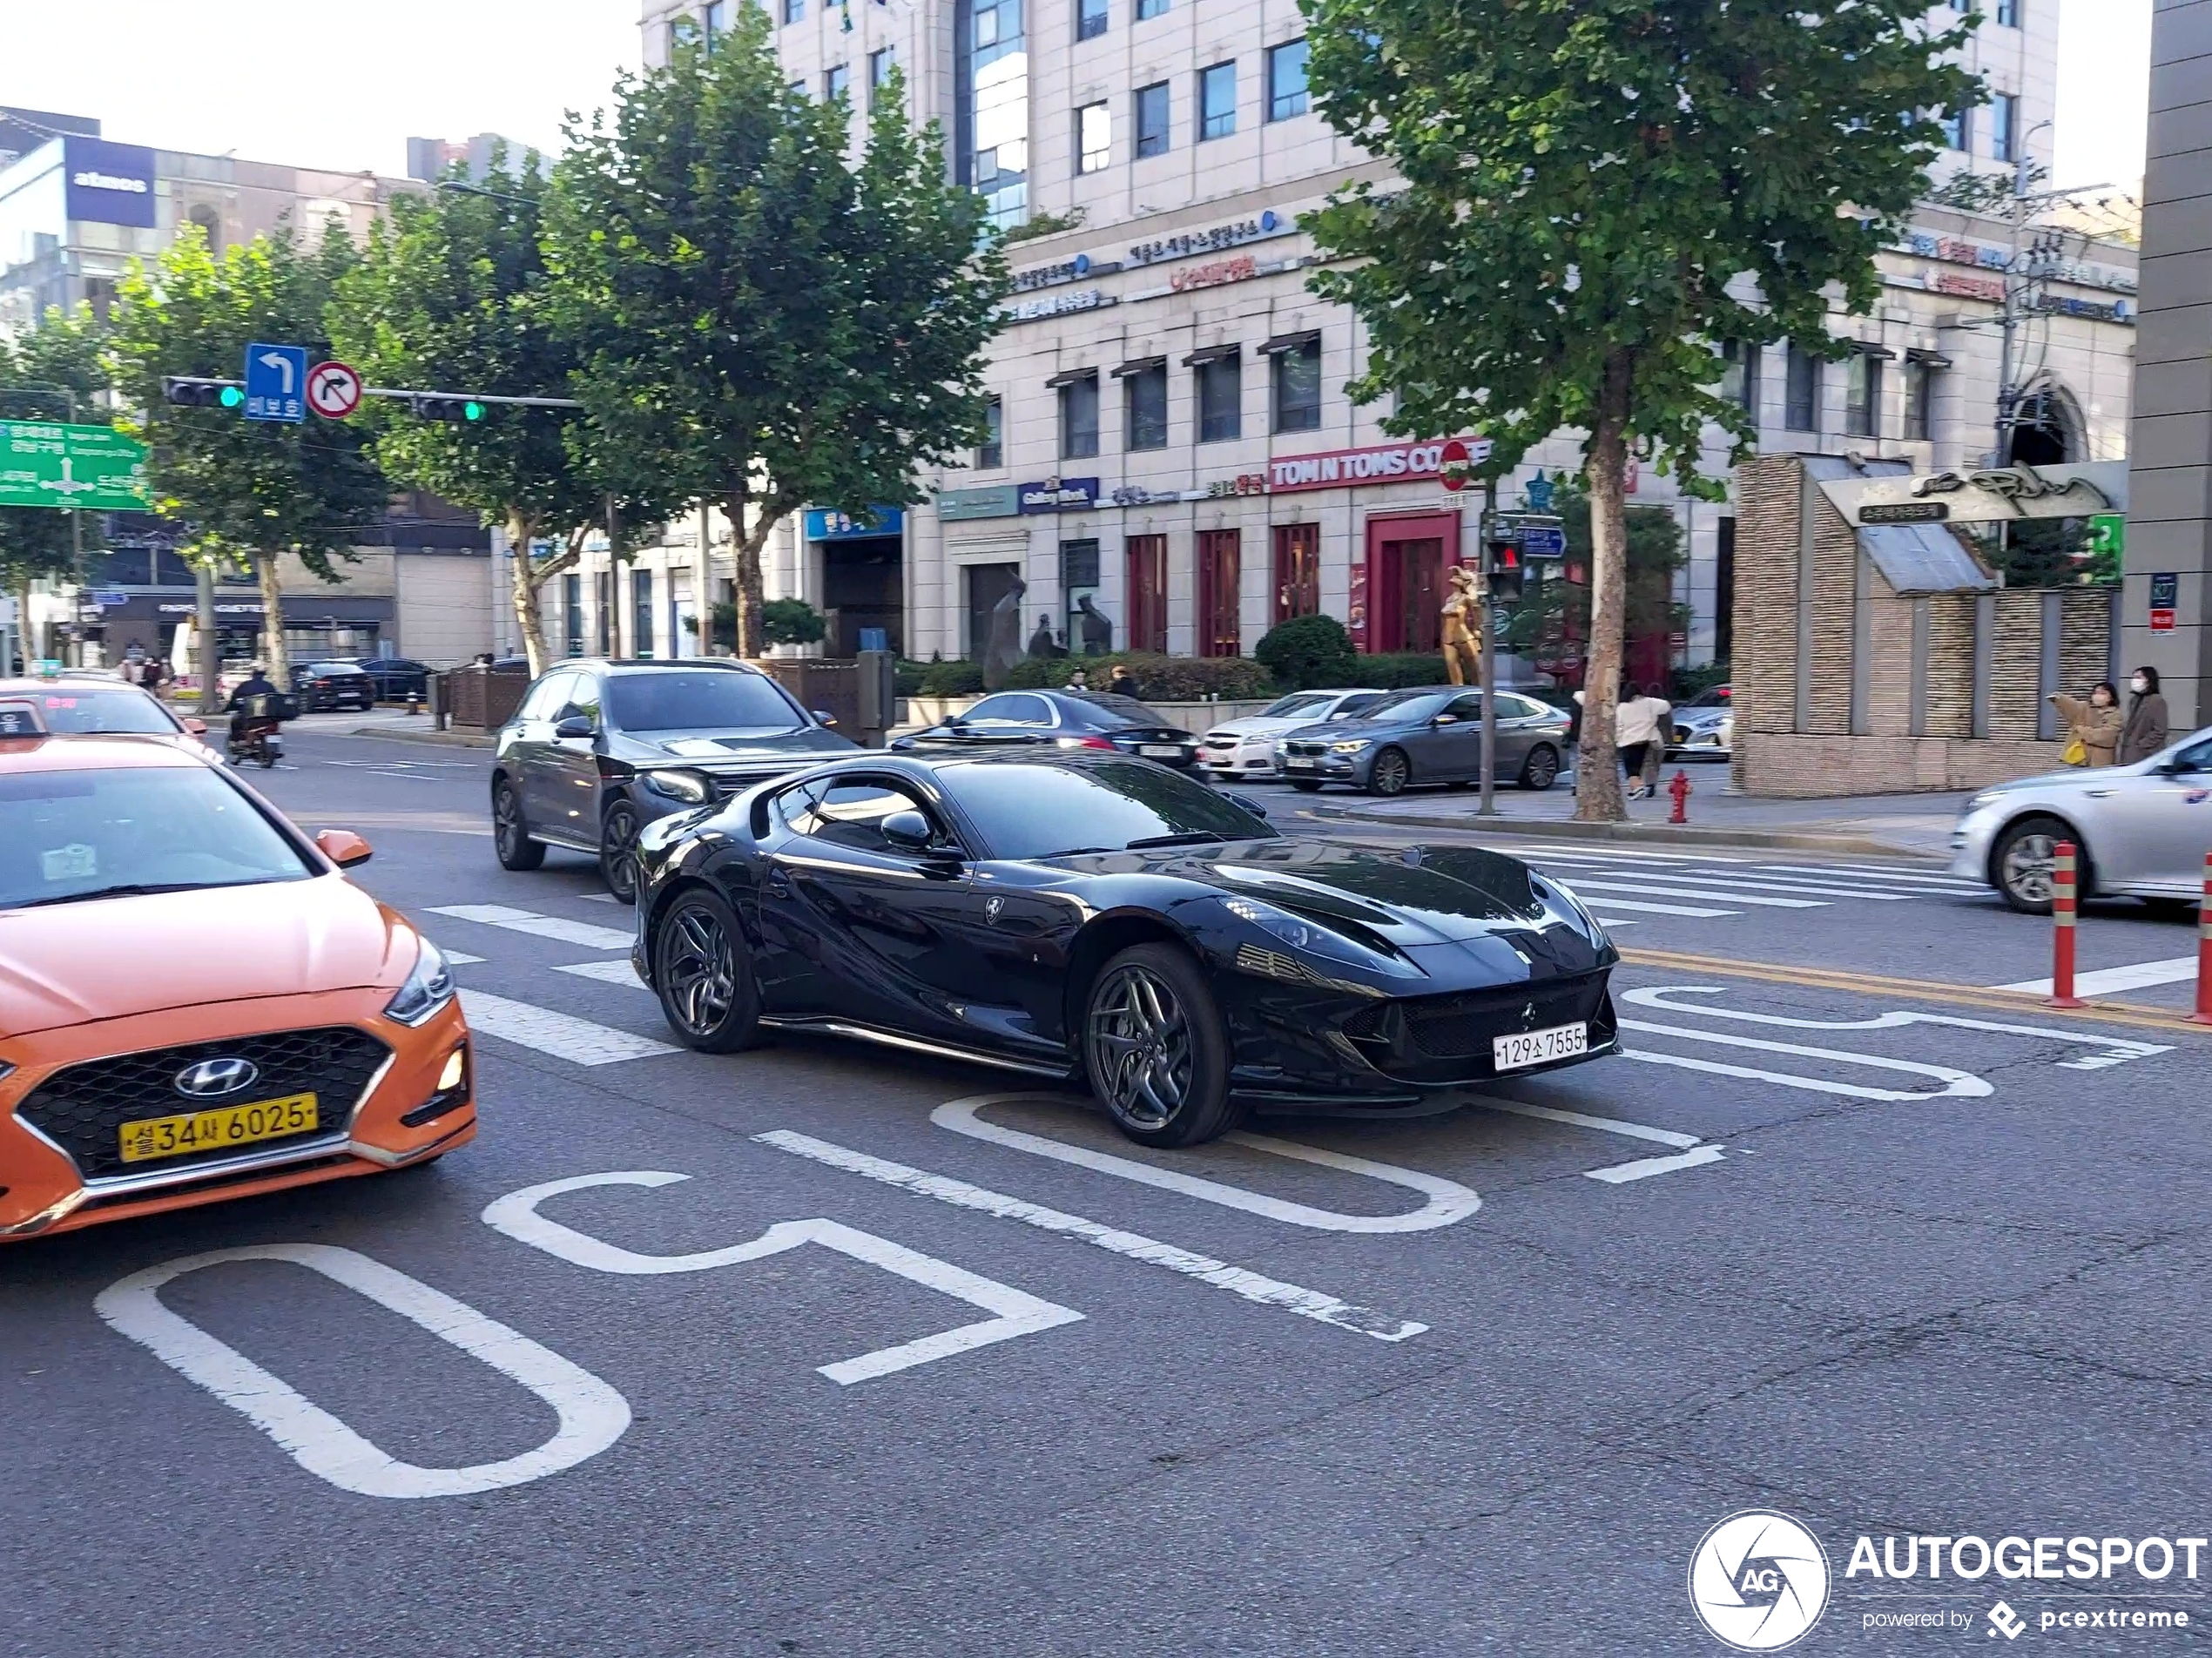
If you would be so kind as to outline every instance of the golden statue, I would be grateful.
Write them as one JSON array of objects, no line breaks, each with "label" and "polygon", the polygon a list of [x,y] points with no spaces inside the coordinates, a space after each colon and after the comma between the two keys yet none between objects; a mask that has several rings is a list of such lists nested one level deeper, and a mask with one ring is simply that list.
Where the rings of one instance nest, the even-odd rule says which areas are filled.
[{"label": "golden statue", "polygon": [[1453,685],[1482,684],[1480,630],[1486,623],[1480,579],[1471,568],[1456,564],[1447,572],[1451,590],[1442,610],[1441,649],[1449,681]]}]

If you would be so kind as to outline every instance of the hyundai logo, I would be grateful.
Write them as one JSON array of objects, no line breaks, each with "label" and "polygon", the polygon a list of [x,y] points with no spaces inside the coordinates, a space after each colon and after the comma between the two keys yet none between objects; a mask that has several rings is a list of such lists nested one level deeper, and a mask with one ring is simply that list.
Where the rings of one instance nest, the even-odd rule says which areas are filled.
[{"label": "hyundai logo", "polygon": [[179,1094],[192,1098],[216,1098],[232,1095],[252,1087],[260,1075],[258,1066],[243,1058],[224,1057],[199,1061],[178,1072],[172,1082]]}]

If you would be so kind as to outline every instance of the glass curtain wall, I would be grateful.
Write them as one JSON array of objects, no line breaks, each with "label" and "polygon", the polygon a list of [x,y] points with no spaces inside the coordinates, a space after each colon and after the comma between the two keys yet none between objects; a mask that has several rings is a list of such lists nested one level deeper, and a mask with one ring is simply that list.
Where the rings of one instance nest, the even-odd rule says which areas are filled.
[{"label": "glass curtain wall", "polygon": [[1028,73],[1022,0],[956,0],[955,130],[957,179],[985,196],[992,222],[1001,228],[1014,227],[1026,219],[1029,126]]}]

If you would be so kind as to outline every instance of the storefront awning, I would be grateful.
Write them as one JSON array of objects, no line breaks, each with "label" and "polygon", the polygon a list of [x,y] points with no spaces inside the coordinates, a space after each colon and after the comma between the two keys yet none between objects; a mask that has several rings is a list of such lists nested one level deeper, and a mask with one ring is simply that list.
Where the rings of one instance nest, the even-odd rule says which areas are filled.
[{"label": "storefront awning", "polygon": [[1241,355],[1242,347],[1238,342],[1199,349],[1182,359],[1184,367],[1197,367],[1210,363],[1234,360]]}]

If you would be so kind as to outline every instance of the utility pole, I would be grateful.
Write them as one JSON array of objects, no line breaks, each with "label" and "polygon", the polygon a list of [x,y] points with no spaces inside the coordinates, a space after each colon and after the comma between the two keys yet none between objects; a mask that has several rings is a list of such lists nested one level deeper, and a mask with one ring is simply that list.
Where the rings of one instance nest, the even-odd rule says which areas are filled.
[{"label": "utility pole", "polygon": [[195,582],[195,618],[196,672],[200,687],[199,711],[203,717],[211,717],[222,711],[219,682],[220,657],[216,615],[212,564],[204,558],[194,561]]},{"label": "utility pole", "polygon": [[1494,471],[1485,479],[1480,542],[1485,552],[1481,613],[1483,625],[1480,656],[1481,704],[1480,792],[1477,816],[1495,817],[1494,794],[1496,755],[1495,639],[1498,621],[1487,569],[1488,529],[1497,509],[1498,480]]}]

